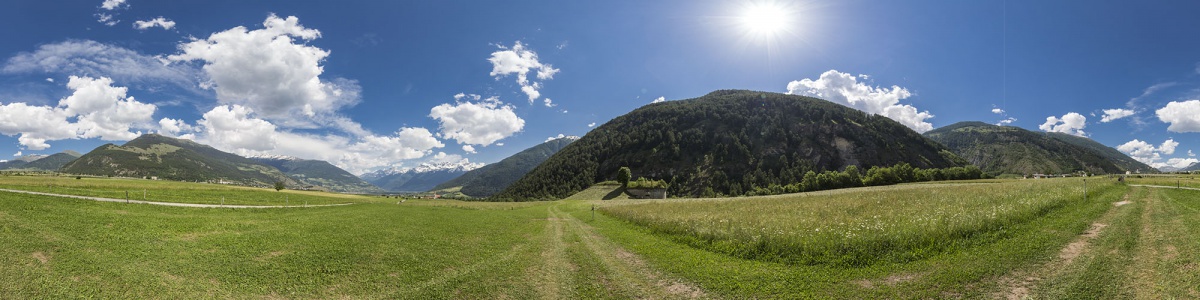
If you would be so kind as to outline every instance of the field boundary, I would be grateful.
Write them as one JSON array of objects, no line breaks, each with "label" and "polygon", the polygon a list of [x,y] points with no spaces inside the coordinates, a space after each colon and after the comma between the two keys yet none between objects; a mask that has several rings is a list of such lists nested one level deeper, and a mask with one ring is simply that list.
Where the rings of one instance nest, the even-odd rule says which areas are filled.
[{"label": "field boundary", "polygon": [[354,203],[327,204],[319,205],[289,206],[267,205],[233,205],[211,204],[182,203],[170,202],[162,202],[138,200],[131,200],[110,198],[86,196],[59,194],[7,189],[0,189],[0,191],[7,192],[28,194],[46,196],[78,199],[105,202],[137,204],[143,204],[178,207],[205,208],[249,208],[253,209],[274,208],[294,208],[317,207],[343,206],[354,204]]}]

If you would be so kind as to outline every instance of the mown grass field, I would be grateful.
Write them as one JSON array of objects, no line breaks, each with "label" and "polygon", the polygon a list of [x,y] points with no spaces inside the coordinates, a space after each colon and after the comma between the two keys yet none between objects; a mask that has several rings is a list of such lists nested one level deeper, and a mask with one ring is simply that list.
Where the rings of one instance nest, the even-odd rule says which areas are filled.
[{"label": "mown grass field", "polygon": [[[1084,199],[1081,179],[1003,180],[903,185],[748,198],[643,200],[571,200],[530,203],[485,203],[439,200],[404,200],[362,197],[358,204],[337,207],[265,209],[185,208],[101,202],[0,192],[0,254],[0,298],[499,298],[582,299],[605,298],[1023,298],[1197,298],[1200,279],[1200,191],[1130,187],[1100,178],[1088,179],[1089,198]],[[110,190],[157,184],[166,191],[191,186],[160,182],[113,182]],[[220,192],[275,193],[216,186]],[[21,186],[10,178],[0,178],[0,185]]]},{"label": "mown grass field", "polygon": [[57,176],[0,176],[0,188],[60,194],[97,197],[165,202],[212,204],[251,205],[289,205],[302,206],[306,203],[312,205],[369,202],[376,198],[354,195],[313,191],[285,190],[278,191],[271,189],[216,184],[122,178],[91,177]]}]

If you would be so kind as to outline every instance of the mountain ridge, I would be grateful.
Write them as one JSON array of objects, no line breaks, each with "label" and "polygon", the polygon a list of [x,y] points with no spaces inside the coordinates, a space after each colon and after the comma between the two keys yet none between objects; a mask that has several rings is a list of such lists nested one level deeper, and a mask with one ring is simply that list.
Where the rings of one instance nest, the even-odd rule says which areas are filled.
[{"label": "mountain ridge", "polygon": [[570,144],[493,198],[497,200],[514,200],[561,199],[601,181],[614,179],[619,168],[630,167],[634,176],[668,181],[670,195],[693,196],[708,192],[730,195],[739,195],[751,189],[798,182],[809,171],[840,170],[852,165],[865,169],[874,166],[889,166],[903,162],[918,168],[940,168],[965,166],[966,162],[940,145],[891,119],[812,97],[743,90],[719,90],[697,98],[648,104],[597,127],[577,141]]},{"label": "mountain ridge", "polygon": [[[925,133],[924,135],[944,145],[988,174],[995,176],[1003,174],[1025,175],[1038,173],[1057,174],[1078,172],[1101,173],[1122,173],[1126,170],[1113,160],[1111,152],[1105,155],[1101,148],[1108,148],[1087,138],[1035,132],[1014,126],[1002,126],[973,121],[966,121],[944,126]],[[1135,166],[1131,158],[1118,153],[1116,154],[1124,158],[1123,165]]]},{"label": "mountain ridge", "polygon": [[111,143],[100,146],[63,167],[62,172],[75,174],[104,175],[135,177],[158,177],[164,179],[184,181],[211,181],[215,182],[230,181],[253,186],[271,186],[273,182],[282,181],[288,186],[297,187],[304,185],[275,168],[244,157],[222,151],[190,140],[173,138],[155,134],[145,134],[120,146]]},{"label": "mountain ridge", "polygon": [[446,189],[456,187],[462,187],[460,192],[471,197],[487,197],[499,192],[516,181],[567,145],[577,140],[577,137],[564,137],[550,140],[541,144],[523,150],[498,162],[494,163],[469,171],[458,177],[435,186],[434,190]]},{"label": "mountain ridge", "polygon": [[372,194],[382,192],[383,190],[352,174],[328,162],[320,160],[309,160],[288,156],[269,155],[249,157],[249,159],[274,167],[299,182],[313,186],[324,188],[330,191],[347,193]]},{"label": "mountain ridge", "polygon": [[456,178],[469,171],[477,169],[486,165],[481,163],[471,163],[465,159],[460,161],[450,162],[427,162],[411,168],[399,168],[395,167],[378,170],[358,175],[364,180],[384,190],[394,192],[424,192],[432,189],[437,185]]}]

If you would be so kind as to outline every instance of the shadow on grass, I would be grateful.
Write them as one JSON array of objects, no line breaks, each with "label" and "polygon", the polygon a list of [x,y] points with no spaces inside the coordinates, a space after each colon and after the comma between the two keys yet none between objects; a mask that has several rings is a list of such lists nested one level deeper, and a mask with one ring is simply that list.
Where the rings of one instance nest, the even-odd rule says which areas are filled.
[{"label": "shadow on grass", "polygon": [[604,195],[601,200],[609,200],[614,199],[624,193],[625,189],[624,187],[619,187]]}]

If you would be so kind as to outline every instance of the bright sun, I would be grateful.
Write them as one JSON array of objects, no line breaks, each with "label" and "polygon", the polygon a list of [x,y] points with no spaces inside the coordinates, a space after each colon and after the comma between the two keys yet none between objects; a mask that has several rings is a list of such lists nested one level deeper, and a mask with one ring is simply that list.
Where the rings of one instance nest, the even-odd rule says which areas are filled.
[{"label": "bright sun", "polygon": [[787,13],[784,8],[777,4],[772,2],[762,2],[758,3],[751,3],[745,7],[740,18],[741,24],[748,33],[759,38],[776,36],[787,29],[789,21]]}]

